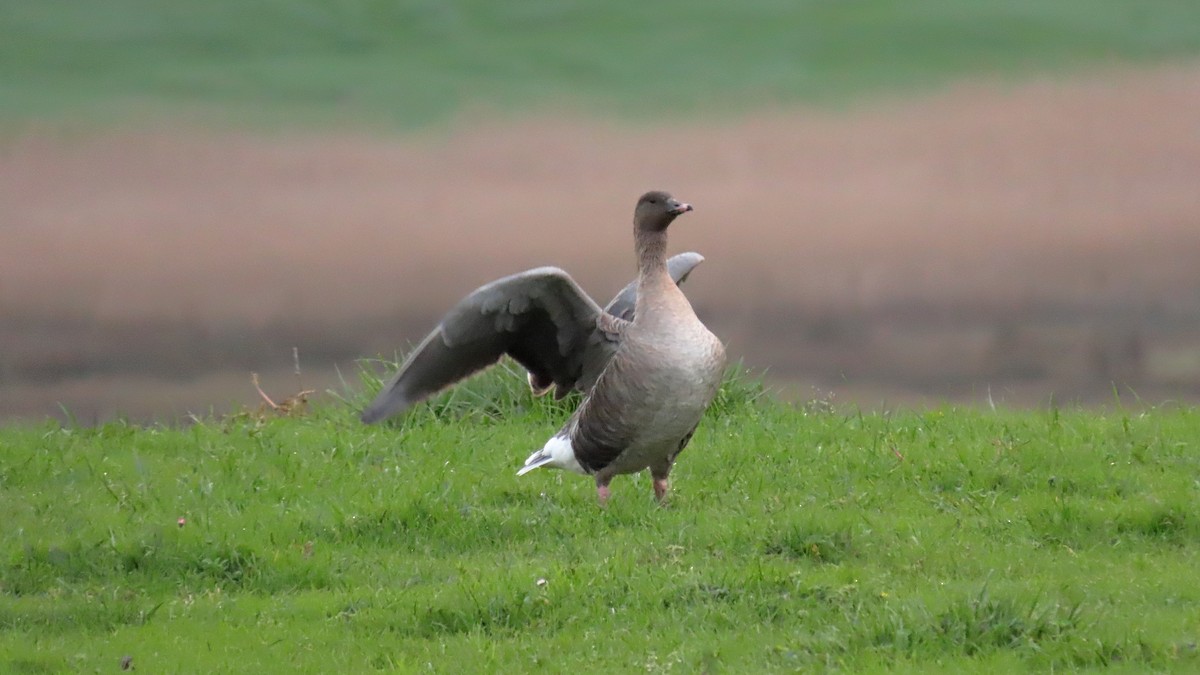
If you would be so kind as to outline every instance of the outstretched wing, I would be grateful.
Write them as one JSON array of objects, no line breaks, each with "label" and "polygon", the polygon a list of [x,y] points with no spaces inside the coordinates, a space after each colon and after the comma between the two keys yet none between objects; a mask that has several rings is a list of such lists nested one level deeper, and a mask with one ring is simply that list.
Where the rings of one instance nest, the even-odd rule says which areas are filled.
[{"label": "outstretched wing", "polygon": [[[605,308],[605,311],[621,319],[632,320],[635,313],[637,290],[637,279],[631,282],[615,296]],[[697,265],[704,261],[704,257],[700,254],[695,252],[684,252],[671,257],[668,261],[668,270],[673,280],[678,284],[682,284]]]},{"label": "outstretched wing", "polygon": [[599,333],[596,319],[603,311],[564,270],[545,266],[508,276],[480,287],[455,305],[435,328],[408,357],[361,416],[362,421],[370,424],[402,411],[442,389],[498,361],[506,353],[531,372],[531,381],[555,385],[563,392],[575,387],[585,375],[594,380],[616,346]]}]

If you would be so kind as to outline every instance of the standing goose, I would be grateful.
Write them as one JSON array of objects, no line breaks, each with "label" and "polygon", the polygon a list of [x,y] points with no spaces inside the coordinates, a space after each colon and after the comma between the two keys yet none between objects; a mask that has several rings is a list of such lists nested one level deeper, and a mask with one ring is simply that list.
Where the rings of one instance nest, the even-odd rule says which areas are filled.
[{"label": "standing goose", "polygon": [[510,355],[529,371],[529,382],[536,394],[554,388],[559,397],[576,388],[587,396],[561,430],[524,462],[518,476],[544,465],[594,476],[601,505],[609,500],[609,484],[614,475],[650,469],[656,498],[665,502],[670,471],[718,389],[725,364],[723,344],[700,322],[678,285],[703,258],[693,252],[666,259],[667,228],[676,217],[693,209],[665,192],[652,191],[639,198],[634,215],[634,234],[639,276],[603,310],[561,268],[540,267],[497,280],[477,289],[452,308],[434,331],[421,342],[361,416],[364,423],[372,423],[402,411],[439,390]]}]

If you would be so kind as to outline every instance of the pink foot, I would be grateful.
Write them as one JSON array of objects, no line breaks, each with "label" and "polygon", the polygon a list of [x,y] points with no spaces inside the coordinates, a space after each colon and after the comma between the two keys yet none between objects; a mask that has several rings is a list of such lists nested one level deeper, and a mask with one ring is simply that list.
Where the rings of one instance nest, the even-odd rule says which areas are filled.
[{"label": "pink foot", "polygon": [[602,507],[606,505],[610,497],[610,488],[606,485],[599,485],[597,488],[597,493],[599,502]]},{"label": "pink foot", "polygon": [[665,479],[654,479],[653,486],[655,496],[660,503],[666,503],[666,498],[669,488],[668,480],[664,478]]}]

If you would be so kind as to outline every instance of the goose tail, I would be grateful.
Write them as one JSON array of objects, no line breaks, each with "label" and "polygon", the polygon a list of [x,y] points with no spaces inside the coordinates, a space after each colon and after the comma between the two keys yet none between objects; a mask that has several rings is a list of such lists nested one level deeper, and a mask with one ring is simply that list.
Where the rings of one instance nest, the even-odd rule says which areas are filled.
[{"label": "goose tail", "polygon": [[529,456],[517,473],[519,477],[539,467],[546,466],[567,470],[582,474],[587,474],[575,457],[575,451],[569,437],[561,435],[556,435],[549,440],[542,449],[536,451]]}]

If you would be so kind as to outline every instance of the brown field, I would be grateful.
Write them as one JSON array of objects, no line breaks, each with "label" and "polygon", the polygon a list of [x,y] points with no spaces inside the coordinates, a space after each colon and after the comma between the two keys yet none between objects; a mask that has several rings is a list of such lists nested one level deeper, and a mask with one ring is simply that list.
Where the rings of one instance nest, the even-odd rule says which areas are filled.
[{"label": "brown field", "polygon": [[702,315],[750,366],[766,367],[798,397],[825,396],[871,408],[883,403],[1040,404],[1047,400],[1112,401],[1114,382],[1124,398],[1200,400],[1200,63],[1122,71],[1068,81],[961,84],[930,98],[880,101],[851,110],[792,108],[744,117],[635,127],[558,115],[499,125],[477,121],[423,137],[346,132],[273,134],[156,127],[71,135],[33,128],[0,144],[0,418],[58,416],[60,402],[85,422],[113,416],[168,417],[255,402],[249,372],[262,371],[267,389],[282,396],[297,388],[290,371],[292,345],[300,347],[306,387],[337,386],[336,366],[352,380],[355,357],[391,353],[422,334],[453,300],[490,278],[542,263],[563,266],[603,300],[633,274],[628,226],[633,200],[646,188],[668,188],[698,207],[672,230],[674,250],[698,249],[709,258],[687,289]]}]

